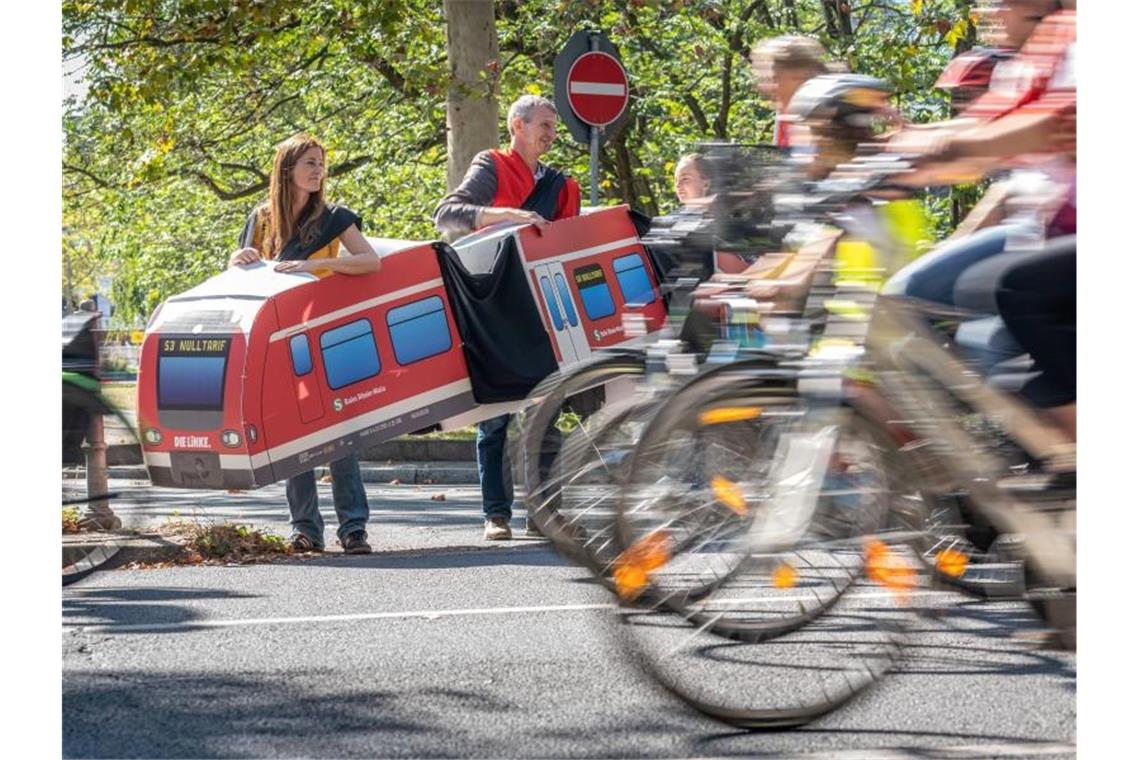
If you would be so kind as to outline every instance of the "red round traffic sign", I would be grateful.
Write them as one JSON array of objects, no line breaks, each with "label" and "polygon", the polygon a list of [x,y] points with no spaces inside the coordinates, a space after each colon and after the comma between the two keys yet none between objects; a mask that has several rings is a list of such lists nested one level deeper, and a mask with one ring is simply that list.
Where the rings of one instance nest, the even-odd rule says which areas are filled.
[{"label": "red round traffic sign", "polygon": [[567,84],[568,101],[573,112],[579,119],[587,124],[600,127],[610,124],[621,115],[628,101],[628,82],[624,68],[616,58],[603,52],[593,51],[584,54],[575,60],[568,71]]}]

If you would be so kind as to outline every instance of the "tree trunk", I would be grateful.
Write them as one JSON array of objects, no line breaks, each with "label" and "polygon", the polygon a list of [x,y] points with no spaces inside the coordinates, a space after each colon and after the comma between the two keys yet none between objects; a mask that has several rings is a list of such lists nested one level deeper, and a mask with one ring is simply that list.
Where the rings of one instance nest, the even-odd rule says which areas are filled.
[{"label": "tree trunk", "polygon": [[498,146],[498,81],[500,72],[493,0],[444,0],[444,11],[447,22],[448,63],[450,72],[447,106],[447,145],[448,153],[447,186],[449,191],[455,188],[462,179],[475,155],[480,151]]}]

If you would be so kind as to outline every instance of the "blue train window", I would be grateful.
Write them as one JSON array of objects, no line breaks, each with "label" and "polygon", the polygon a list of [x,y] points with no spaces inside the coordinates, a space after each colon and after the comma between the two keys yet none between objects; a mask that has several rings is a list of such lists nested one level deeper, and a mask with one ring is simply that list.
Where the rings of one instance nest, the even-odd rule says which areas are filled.
[{"label": "blue train window", "polygon": [[302,376],[308,374],[312,369],[311,357],[307,335],[303,334],[299,334],[290,338],[289,344],[293,367],[294,371],[297,376]]},{"label": "blue train window", "polygon": [[223,391],[226,356],[160,356],[158,376],[158,405],[160,409],[222,410],[223,406]]},{"label": "blue train window", "polygon": [[575,308],[564,277],[561,273],[555,273],[555,282],[569,323],[572,328],[578,326],[578,321]]},{"label": "blue train window", "polygon": [[361,319],[325,332],[320,336],[320,346],[325,368],[326,379],[330,388],[335,390],[375,375],[380,372],[380,363],[370,322],[366,319]]},{"label": "blue train window", "polygon": [[451,336],[442,299],[438,296],[432,296],[390,310],[387,315],[387,324],[396,359],[399,364],[405,365],[446,352],[452,347]]},{"label": "blue train window", "polygon": [[573,275],[580,294],[587,317],[592,321],[614,315],[616,310],[613,299],[605,279],[604,271],[599,264],[592,264],[574,270]]},{"label": "blue train window", "polygon": [[551,316],[556,331],[560,331],[564,328],[564,324],[556,304],[554,294],[548,277],[542,276],[540,279],[540,284],[548,310]]},{"label": "blue train window", "polygon": [[614,260],[613,264],[619,287],[627,304],[631,306],[643,306],[654,302],[656,295],[640,255],[634,253]]},{"label": "blue train window", "polygon": [[167,410],[184,409],[219,411],[223,409],[225,373],[230,340],[226,338],[212,338],[164,336],[160,344],[158,363],[157,394],[158,408]]}]

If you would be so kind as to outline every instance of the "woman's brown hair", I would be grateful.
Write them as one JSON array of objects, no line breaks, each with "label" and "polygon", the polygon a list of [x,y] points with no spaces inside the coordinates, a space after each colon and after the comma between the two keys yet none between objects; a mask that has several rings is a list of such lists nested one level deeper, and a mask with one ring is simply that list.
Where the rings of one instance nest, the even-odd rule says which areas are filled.
[{"label": "woman's brown hair", "polygon": [[325,209],[324,176],[318,191],[311,193],[308,201],[295,220],[293,216],[293,203],[297,189],[293,183],[291,173],[303,154],[314,147],[319,149],[323,160],[327,154],[325,148],[314,138],[305,134],[297,134],[278,145],[270,178],[269,197],[266,204],[269,220],[265,238],[274,257],[297,232],[303,245],[311,242],[317,231],[321,213]]}]

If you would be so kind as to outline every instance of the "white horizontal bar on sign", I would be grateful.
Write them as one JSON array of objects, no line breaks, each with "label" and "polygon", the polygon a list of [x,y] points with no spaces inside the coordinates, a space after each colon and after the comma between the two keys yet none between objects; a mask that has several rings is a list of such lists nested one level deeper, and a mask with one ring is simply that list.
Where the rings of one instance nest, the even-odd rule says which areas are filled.
[{"label": "white horizontal bar on sign", "polygon": [[625,86],[621,84],[594,82],[570,82],[570,92],[575,94],[594,95],[623,96],[627,93]]}]

